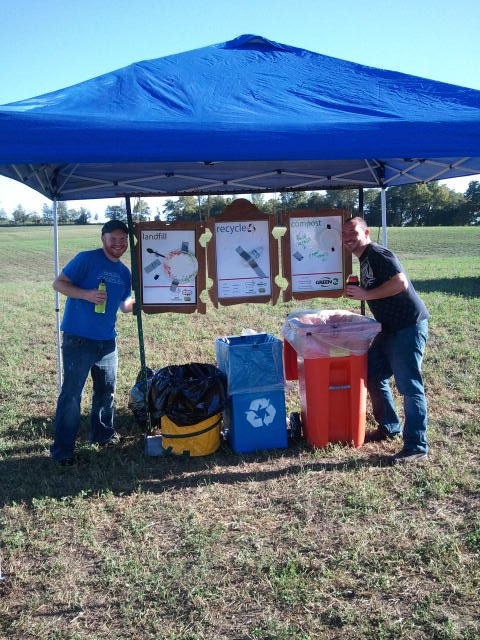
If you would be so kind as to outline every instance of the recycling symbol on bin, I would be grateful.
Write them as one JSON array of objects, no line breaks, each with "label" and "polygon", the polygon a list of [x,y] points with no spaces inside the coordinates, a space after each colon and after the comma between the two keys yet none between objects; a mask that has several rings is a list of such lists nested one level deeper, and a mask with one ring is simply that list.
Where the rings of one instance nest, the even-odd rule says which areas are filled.
[{"label": "recycling symbol on bin", "polygon": [[270,425],[274,420],[276,413],[275,407],[271,404],[269,399],[265,398],[258,398],[253,400],[250,404],[249,410],[245,412],[247,421],[254,427],[256,428]]}]

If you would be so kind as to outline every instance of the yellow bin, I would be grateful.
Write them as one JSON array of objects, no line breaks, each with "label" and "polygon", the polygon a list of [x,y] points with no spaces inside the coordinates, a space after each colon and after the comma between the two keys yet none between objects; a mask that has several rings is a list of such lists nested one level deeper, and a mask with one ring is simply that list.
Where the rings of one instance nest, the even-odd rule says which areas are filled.
[{"label": "yellow bin", "polygon": [[162,446],[166,453],[177,455],[190,456],[205,456],[213,453],[220,447],[220,428],[222,421],[222,414],[218,413],[196,424],[184,426],[178,425],[172,421],[165,415],[161,417],[161,424]]}]

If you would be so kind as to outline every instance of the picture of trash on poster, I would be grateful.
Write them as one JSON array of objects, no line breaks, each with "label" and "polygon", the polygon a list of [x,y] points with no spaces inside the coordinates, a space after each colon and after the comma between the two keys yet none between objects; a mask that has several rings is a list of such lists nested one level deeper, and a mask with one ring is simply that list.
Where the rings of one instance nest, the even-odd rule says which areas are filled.
[{"label": "picture of trash on poster", "polygon": [[227,221],[215,223],[215,238],[218,298],[235,298],[271,295],[270,250],[268,220],[256,220],[252,221]]},{"label": "picture of trash on poster", "polygon": [[141,240],[142,252],[141,260],[142,268],[142,291],[144,304],[195,304],[196,296],[196,278],[198,271],[198,260],[194,253],[195,247],[195,232],[191,230],[142,230]]},{"label": "picture of trash on poster", "polygon": [[290,249],[292,292],[331,290],[339,290],[343,288],[343,258],[341,232],[341,226],[342,220],[340,216],[322,217],[295,217],[291,216],[289,222],[290,230]]}]

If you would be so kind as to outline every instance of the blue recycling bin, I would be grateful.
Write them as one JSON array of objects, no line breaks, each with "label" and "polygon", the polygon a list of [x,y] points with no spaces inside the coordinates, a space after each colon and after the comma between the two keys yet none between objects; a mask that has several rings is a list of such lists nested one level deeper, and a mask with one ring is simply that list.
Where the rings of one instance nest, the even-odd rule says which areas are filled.
[{"label": "blue recycling bin", "polygon": [[224,423],[227,434],[227,440],[235,453],[243,453],[280,448],[286,448],[288,444],[284,387],[285,388],[283,364],[283,342],[271,334],[262,333],[243,336],[231,336],[219,338],[215,341],[215,348],[218,368],[224,373],[227,379],[228,402],[224,412]]}]

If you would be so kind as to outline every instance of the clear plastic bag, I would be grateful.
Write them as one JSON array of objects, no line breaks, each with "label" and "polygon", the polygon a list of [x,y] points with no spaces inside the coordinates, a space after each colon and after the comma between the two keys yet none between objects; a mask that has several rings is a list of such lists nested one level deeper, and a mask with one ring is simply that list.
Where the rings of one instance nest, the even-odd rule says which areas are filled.
[{"label": "clear plastic bag", "polygon": [[282,328],[282,335],[301,357],[309,359],[331,357],[339,357],[353,355],[362,355],[367,352],[372,340],[381,330],[381,324],[366,316],[343,310],[307,310],[296,311],[288,315]]}]

